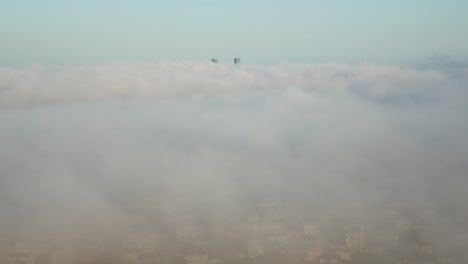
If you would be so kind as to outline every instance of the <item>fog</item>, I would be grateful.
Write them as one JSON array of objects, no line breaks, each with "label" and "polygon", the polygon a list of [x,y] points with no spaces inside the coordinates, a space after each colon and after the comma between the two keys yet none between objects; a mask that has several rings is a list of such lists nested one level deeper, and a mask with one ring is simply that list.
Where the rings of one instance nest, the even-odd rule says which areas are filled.
[{"label": "fog", "polygon": [[0,69],[0,214],[3,234],[14,236],[72,236],[85,230],[111,230],[130,220],[137,222],[154,214],[159,225],[166,227],[185,218],[184,214],[197,213],[212,221],[233,221],[260,210],[263,204],[277,204],[289,213],[306,212],[310,215],[331,208],[342,214],[370,221],[376,214],[375,208],[391,207],[415,210],[422,208],[463,208],[467,206],[468,137],[467,102],[468,69],[462,65],[454,67],[371,64],[283,64],[267,66],[209,64],[196,62],[161,62],[152,64],[147,63],[64,66],[34,66]]}]

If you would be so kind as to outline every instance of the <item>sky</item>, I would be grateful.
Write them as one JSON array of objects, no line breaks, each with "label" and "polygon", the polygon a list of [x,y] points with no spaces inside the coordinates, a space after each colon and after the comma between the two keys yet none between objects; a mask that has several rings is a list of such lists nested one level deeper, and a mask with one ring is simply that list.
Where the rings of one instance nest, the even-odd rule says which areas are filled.
[{"label": "sky", "polygon": [[468,3],[463,0],[439,1],[435,0],[421,1],[414,0],[376,1],[369,0],[341,1],[294,0],[222,1],[203,0],[197,1],[180,0],[168,1],[115,1],[107,0],[91,1],[24,0],[20,1],[0,1],[0,65],[92,63],[114,61],[153,61],[168,60],[191,61],[206,61],[214,57],[222,62],[231,63],[233,57],[241,57],[245,63],[258,64],[313,62],[356,62],[365,61],[399,63],[414,63],[434,55],[450,56],[459,60],[468,60]]}]

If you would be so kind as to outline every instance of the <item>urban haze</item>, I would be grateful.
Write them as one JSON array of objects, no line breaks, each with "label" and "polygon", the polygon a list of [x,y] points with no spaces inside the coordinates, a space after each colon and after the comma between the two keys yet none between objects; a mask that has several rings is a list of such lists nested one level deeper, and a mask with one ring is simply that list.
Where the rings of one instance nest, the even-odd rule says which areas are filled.
[{"label": "urban haze", "polygon": [[208,1],[180,1],[162,4],[84,1],[78,4],[49,1],[0,3],[0,127],[0,264],[382,264],[462,264],[468,262],[468,62],[468,39],[461,33],[468,23],[465,3],[459,1],[381,4],[360,0],[355,5],[297,1],[252,4]]}]

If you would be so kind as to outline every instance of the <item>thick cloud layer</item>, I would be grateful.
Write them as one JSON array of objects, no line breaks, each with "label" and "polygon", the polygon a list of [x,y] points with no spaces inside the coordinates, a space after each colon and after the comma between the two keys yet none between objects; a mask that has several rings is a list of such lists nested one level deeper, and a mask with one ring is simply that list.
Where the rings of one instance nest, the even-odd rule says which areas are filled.
[{"label": "thick cloud layer", "polygon": [[259,66],[167,62],[154,64],[116,64],[52,67],[37,66],[18,69],[0,68],[0,197],[2,222],[18,227],[40,227],[41,231],[67,229],[77,221],[98,225],[123,216],[138,216],[150,208],[166,211],[187,208],[227,214],[234,211],[250,209],[265,201],[281,202],[291,207],[348,207],[379,203],[413,205],[461,204],[468,199],[465,190],[468,186],[466,178],[468,153],[467,90],[468,70],[462,67],[449,70],[390,65],[364,64],[289,65]]},{"label": "thick cloud layer", "polygon": [[56,68],[36,66],[22,69],[0,69],[0,107],[13,107],[57,103],[61,104],[92,101],[106,99],[150,98],[154,99],[177,98],[184,96],[196,96],[243,95],[261,91],[268,93],[289,88],[294,88],[310,92],[327,92],[339,90],[353,90],[377,97],[390,96],[395,92],[409,95],[426,90],[428,85],[436,85],[447,78],[442,72],[431,70],[419,70],[407,67],[387,65],[364,64],[356,65],[337,64],[311,65],[244,66],[192,63],[180,63],[168,62],[155,64],[112,64],[60,67]]}]

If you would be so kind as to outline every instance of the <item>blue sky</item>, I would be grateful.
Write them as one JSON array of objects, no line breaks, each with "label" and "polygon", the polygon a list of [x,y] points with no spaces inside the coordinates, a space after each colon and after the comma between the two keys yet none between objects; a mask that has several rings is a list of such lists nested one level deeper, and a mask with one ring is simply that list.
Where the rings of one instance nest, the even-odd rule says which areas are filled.
[{"label": "blue sky", "polygon": [[468,54],[468,0],[427,0],[423,1],[409,0],[378,1],[372,0],[337,1],[293,0],[288,1],[264,0],[249,1],[245,0],[227,1],[202,0],[198,1],[179,0],[165,1],[155,1],[83,0],[79,1],[25,0],[20,1],[6,0],[0,2],[0,65],[11,65],[37,63],[44,64],[90,63],[113,61],[200,60],[208,60],[213,56],[230,63],[233,57],[240,56],[245,63],[314,62],[340,61],[415,62],[433,55],[451,56],[457,60],[467,60]]}]

